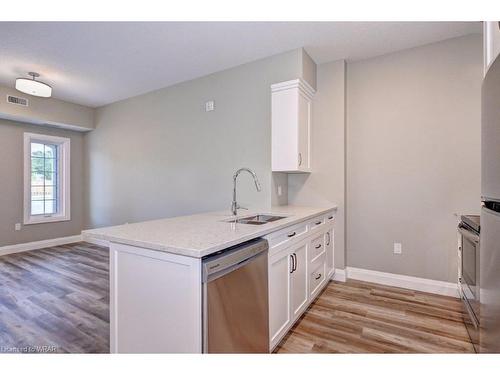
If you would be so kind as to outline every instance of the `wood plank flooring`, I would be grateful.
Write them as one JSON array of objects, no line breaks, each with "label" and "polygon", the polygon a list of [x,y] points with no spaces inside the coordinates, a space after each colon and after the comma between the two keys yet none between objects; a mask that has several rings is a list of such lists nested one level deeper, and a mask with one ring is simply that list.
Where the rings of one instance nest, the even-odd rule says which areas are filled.
[{"label": "wood plank flooring", "polygon": [[473,353],[474,351],[462,319],[462,305],[459,299],[358,281],[349,280],[345,283],[331,282],[282,341],[276,350],[277,353]]},{"label": "wood plank flooring", "polygon": [[[42,352],[109,353],[109,256],[107,248],[84,243],[67,245],[2,256],[0,258],[0,352]],[[473,352],[462,318],[461,302],[457,299],[374,284],[349,280],[345,283],[331,282],[280,344],[276,351],[282,353],[463,353]]]},{"label": "wood plank flooring", "polygon": [[7,255],[0,257],[0,353],[36,352],[109,353],[109,253],[107,248],[84,243],[73,244]]}]

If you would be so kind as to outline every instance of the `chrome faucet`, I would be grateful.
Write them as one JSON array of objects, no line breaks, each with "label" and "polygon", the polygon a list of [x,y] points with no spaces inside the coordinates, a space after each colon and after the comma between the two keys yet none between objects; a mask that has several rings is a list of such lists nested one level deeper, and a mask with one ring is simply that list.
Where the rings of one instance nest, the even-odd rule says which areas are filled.
[{"label": "chrome faucet", "polygon": [[233,178],[233,200],[231,206],[231,210],[233,215],[237,215],[237,210],[240,209],[247,209],[243,207],[242,207],[237,203],[236,196],[236,183],[238,175],[242,172],[245,171],[251,174],[254,180],[254,181],[257,191],[261,192],[261,186],[258,179],[256,174],[251,169],[247,168],[240,168],[234,173]]}]

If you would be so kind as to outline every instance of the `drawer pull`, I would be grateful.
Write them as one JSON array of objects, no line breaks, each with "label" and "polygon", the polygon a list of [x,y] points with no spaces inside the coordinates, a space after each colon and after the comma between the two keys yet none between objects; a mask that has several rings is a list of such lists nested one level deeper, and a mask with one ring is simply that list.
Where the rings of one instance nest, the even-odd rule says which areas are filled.
[{"label": "drawer pull", "polygon": [[296,232],[294,232],[289,234],[288,235],[289,239],[290,238],[295,236],[296,234]]},{"label": "drawer pull", "polygon": [[318,245],[314,247],[317,249],[321,248],[321,246],[323,245],[319,244]]},{"label": "drawer pull", "polygon": [[322,221],[318,221],[314,224],[317,225],[318,225],[322,223]]},{"label": "drawer pull", "polygon": [[321,276],[321,273],[319,274],[318,275],[315,279],[317,280],[321,278],[322,274]]},{"label": "drawer pull", "polygon": [[329,220],[333,219],[333,216],[329,216],[328,218]]}]

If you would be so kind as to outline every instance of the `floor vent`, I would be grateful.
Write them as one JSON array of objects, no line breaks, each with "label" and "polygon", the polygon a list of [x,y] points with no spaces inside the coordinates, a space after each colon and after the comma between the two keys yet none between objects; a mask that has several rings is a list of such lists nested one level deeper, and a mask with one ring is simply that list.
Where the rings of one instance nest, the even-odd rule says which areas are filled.
[{"label": "floor vent", "polygon": [[11,96],[13,95],[7,95],[7,102],[9,103],[23,106],[28,107],[29,105],[28,99],[19,97]]}]

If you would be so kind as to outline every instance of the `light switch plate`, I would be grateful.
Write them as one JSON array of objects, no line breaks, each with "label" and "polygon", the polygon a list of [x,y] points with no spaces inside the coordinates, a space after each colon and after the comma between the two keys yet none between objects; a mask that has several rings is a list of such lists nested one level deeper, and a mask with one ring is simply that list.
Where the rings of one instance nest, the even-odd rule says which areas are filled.
[{"label": "light switch plate", "polygon": [[205,108],[206,112],[213,111],[214,111],[215,107],[215,104],[213,100],[209,101],[208,100],[205,104]]},{"label": "light switch plate", "polygon": [[20,231],[21,229],[21,224],[20,223],[16,223],[15,225],[15,229],[16,231]]},{"label": "light switch plate", "polygon": [[394,254],[402,254],[402,244],[400,243],[394,243]]}]

